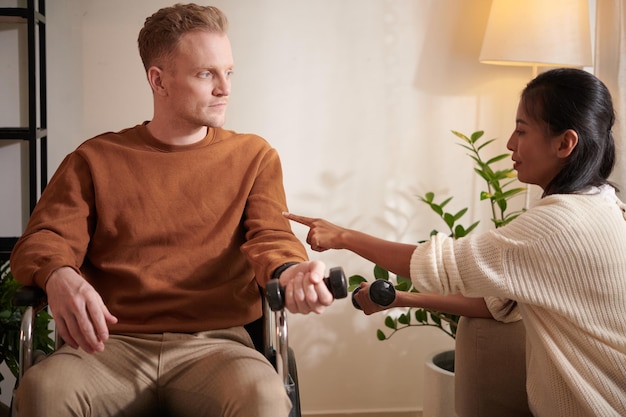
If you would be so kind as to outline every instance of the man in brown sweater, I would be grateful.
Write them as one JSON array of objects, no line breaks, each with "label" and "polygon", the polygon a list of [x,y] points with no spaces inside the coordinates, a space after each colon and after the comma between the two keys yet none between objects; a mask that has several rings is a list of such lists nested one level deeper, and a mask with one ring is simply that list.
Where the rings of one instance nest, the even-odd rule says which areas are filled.
[{"label": "man in brown sweater", "polygon": [[138,37],[139,49],[154,96],[154,115],[150,121],[116,133],[109,132],[86,141],[65,158],[45,190],[11,256],[11,270],[21,283],[45,288],[58,331],[67,344],[49,358],[29,369],[19,387],[16,403],[20,416],[88,415],[92,416],[153,415],[164,409],[176,415],[205,416],[276,417],[287,416],[291,406],[281,381],[270,364],[255,350],[243,326],[262,316],[259,288],[276,276],[285,287],[286,306],[292,313],[321,313],[333,300],[323,281],[324,263],[307,261],[307,254],[281,213],[287,210],[280,161],[276,150],[260,137],[222,129],[230,91],[233,61],[225,16],[216,8],[190,4],[161,9],[148,18]]}]

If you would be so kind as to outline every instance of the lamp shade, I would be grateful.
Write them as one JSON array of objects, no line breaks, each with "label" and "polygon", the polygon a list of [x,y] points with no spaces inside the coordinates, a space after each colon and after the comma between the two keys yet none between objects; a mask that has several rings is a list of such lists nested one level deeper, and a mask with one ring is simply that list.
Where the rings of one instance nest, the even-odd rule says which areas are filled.
[{"label": "lamp shade", "polygon": [[493,0],[480,54],[479,60],[483,63],[511,65],[582,67],[592,65],[592,59],[588,5],[588,0]]}]

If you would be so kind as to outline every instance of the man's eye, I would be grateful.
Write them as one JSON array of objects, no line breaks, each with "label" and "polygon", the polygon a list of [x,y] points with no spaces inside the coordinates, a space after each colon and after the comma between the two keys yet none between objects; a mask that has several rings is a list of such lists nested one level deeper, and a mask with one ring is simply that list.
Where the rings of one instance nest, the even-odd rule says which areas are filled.
[{"label": "man's eye", "polygon": [[201,78],[210,78],[212,75],[212,73],[207,71],[206,72],[202,72],[197,75]]},{"label": "man's eye", "polygon": [[234,71],[230,70],[232,71],[227,71],[225,75],[226,75],[226,78],[230,78],[234,73]]}]

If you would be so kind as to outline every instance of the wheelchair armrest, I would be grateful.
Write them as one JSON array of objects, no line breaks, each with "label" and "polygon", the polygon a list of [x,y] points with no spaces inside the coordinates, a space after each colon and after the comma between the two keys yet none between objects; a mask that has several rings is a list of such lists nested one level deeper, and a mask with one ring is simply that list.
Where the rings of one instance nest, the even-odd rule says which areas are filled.
[{"label": "wheelchair armrest", "polygon": [[40,308],[44,307],[47,303],[47,295],[41,288],[33,286],[23,286],[18,289],[15,294],[12,301],[14,306],[22,307],[27,306],[31,306],[35,308]]}]

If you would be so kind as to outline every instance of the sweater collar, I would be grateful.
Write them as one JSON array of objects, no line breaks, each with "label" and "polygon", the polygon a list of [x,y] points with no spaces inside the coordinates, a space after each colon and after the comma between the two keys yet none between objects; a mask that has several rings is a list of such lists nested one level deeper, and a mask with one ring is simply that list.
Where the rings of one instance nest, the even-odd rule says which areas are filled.
[{"label": "sweater collar", "polygon": [[216,128],[208,127],[206,136],[199,141],[188,145],[173,145],[167,144],[159,140],[152,135],[150,133],[147,128],[148,121],[146,121],[139,126],[139,131],[141,138],[145,144],[154,149],[166,152],[179,152],[192,150],[202,148],[207,146],[212,142],[216,135]]},{"label": "sweater collar", "polygon": [[609,202],[617,204],[621,211],[625,220],[626,220],[626,205],[617,197],[615,188],[608,184],[605,184],[598,187],[594,186],[588,188],[580,192],[579,194],[588,195],[597,195],[603,199]]}]

